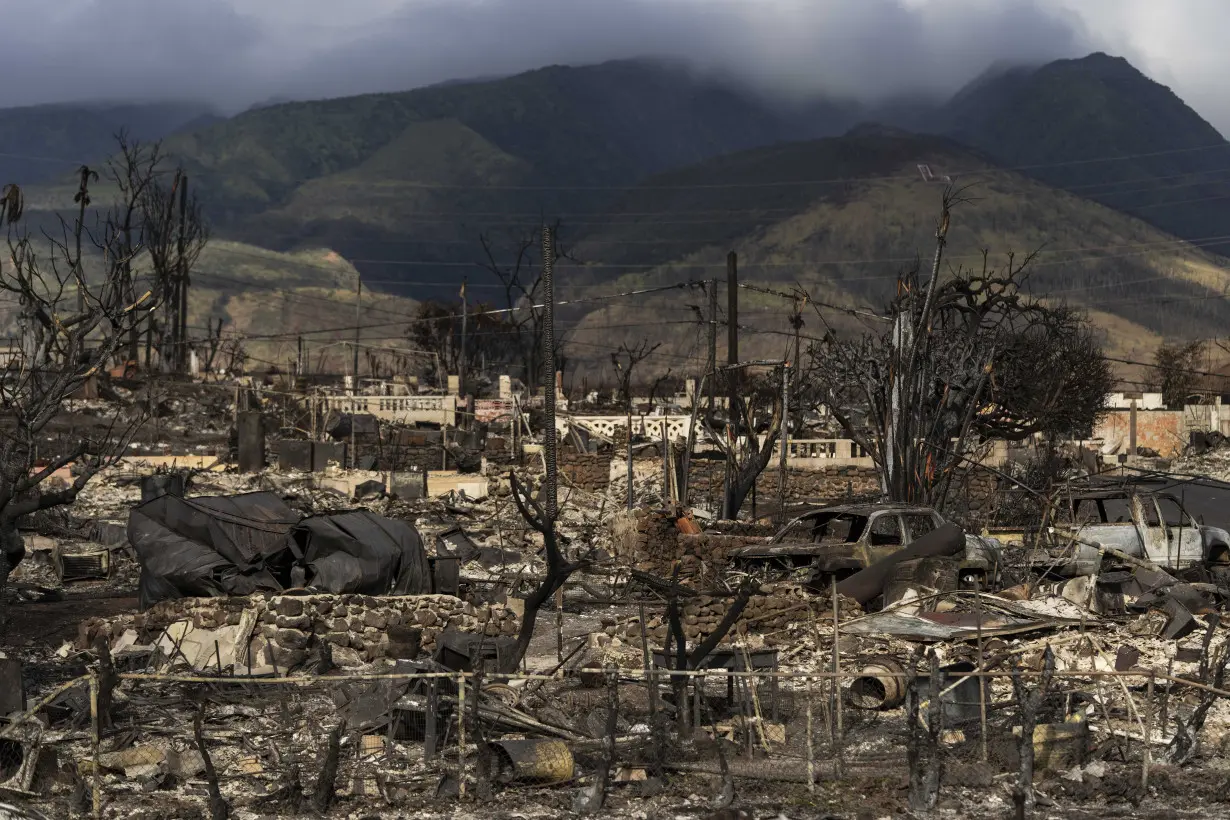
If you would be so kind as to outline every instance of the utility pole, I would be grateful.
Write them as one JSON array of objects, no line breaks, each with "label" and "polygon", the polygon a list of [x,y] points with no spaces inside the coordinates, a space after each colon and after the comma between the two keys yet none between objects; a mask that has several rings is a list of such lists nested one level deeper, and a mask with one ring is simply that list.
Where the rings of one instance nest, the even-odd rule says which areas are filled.
[{"label": "utility pole", "polygon": [[715,406],[716,388],[716,372],[717,326],[718,322],[717,309],[717,291],[718,281],[716,277],[709,282],[709,340],[708,363],[707,371],[709,375],[708,396],[710,412],[711,414]]},{"label": "utility pole", "polygon": [[[786,521],[786,487],[788,463],[789,429],[789,407],[791,376],[791,366],[788,362],[783,368],[782,381],[782,418],[779,439],[780,452],[779,457],[779,485],[778,490],[779,512],[779,525],[783,525]],[[797,343],[797,328],[796,330],[796,345]]]},{"label": "utility pole", "polygon": [[178,279],[178,325],[176,329],[175,350],[176,354],[175,359],[178,363],[181,373],[185,368],[187,357],[187,323],[189,283],[188,278],[188,268],[186,256],[186,234],[188,177],[184,174],[181,178],[179,205],[179,228],[177,245]]},{"label": "utility pole", "polygon": [[735,252],[731,251],[727,258],[728,320],[728,364],[733,365],[739,362],[738,345],[737,313],[738,309],[738,285],[737,256]]},{"label": "utility pole", "polygon": [[557,498],[557,454],[555,361],[554,338],[554,305],[553,282],[554,240],[552,228],[544,224],[542,231],[542,274],[544,313],[543,337],[545,349],[545,363],[543,379],[545,417],[544,446],[546,473],[543,489],[546,496],[544,506],[549,525],[553,530],[558,513]]},{"label": "utility pole", "polygon": [[458,392],[463,398],[466,394],[466,357],[467,313],[466,283],[464,277],[460,292],[462,308],[461,313],[461,328],[460,347]]},{"label": "utility pole", "polygon": [[733,478],[736,459],[735,450],[738,446],[739,432],[736,416],[739,405],[739,370],[733,366],[738,365],[738,288],[737,255],[732,250],[727,256],[727,275],[728,307],[727,311],[728,333],[729,396],[727,414],[728,422],[727,426],[728,446],[723,497],[723,518],[728,520],[733,518],[738,512],[730,509],[728,504],[729,494],[726,490]]},{"label": "utility pole", "polygon": [[352,371],[353,375],[353,388],[356,394],[358,393],[359,379],[359,356],[361,332],[361,308],[362,286],[361,275],[356,270],[356,304],[353,357]]}]

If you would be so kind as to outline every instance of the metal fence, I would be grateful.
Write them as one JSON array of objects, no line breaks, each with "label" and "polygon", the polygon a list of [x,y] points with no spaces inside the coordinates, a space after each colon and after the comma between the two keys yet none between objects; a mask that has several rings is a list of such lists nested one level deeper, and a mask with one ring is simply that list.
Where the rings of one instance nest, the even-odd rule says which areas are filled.
[{"label": "metal fence", "polygon": [[0,732],[0,782],[17,792],[31,790],[40,750],[60,746],[59,759],[73,760],[95,817],[167,782],[205,779],[217,784],[220,797],[259,806],[330,800],[336,795],[371,796],[392,805],[413,795],[462,800],[503,790],[552,786],[602,791],[678,771],[788,783],[812,791],[818,782],[873,776],[908,779],[912,808],[933,805],[946,777],[975,765],[984,776],[1008,775],[1022,801],[1029,801],[1034,771],[1066,772],[1096,759],[1132,769],[1143,790],[1154,759],[1181,762],[1191,755],[1209,703],[1230,693],[1221,687],[1224,649],[1202,665],[1198,680],[1146,670],[1054,669],[1050,650],[1028,661],[941,664],[934,654],[919,653],[906,664],[874,659],[847,661],[836,671],[821,657],[816,672],[751,671],[752,659],[720,669],[581,669],[549,676],[452,672],[265,678],[129,673],[90,674],[57,689]]}]

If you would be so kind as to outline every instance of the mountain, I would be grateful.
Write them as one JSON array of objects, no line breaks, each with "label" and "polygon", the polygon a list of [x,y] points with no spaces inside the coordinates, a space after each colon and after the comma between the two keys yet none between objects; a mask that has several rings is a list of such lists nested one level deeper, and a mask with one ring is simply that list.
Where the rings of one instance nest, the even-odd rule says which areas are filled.
[{"label": "mountain", "polygon": [[[520,240],[544,220],[561,219],[560,239],[580,262],[560,265],[560,294],[595,285],[604,291],[723,277],[727,250],[737,249],[744,281],[786,288],[797,280],[831,304],[881,305],[896,271],[918,254],[928,257],[941,184],[923,181],[920,164],[971,188],[955,219],[949,261],[980,262],[979,248],[1023,254],[1042,246],[1034,288],[1088,306],[1116,351],[1146,357],[1162,336],[1212,335],[1225,326],[1223,261],[1175,237],[1215,250],[1222,209],[1230,206],[1230,171],[1220,135],[1172,94],[1119,59],[1100,54],[1033,68],[994,67],[947,102],[901,99],[868,108],[836,99],[791,106],[772,105],[726,81],[702,78],[674,64],[622,60],[582,67],[553,66],[509,77],[450,83],[399,93],[271,104],[167,138],[166,147],[186,168],[220,239],[291,254],[326,247],[363,273],[365,289],[453,299],[464,275],[477,295],[500,293],[482,267],[485,236],[496,263],[511,264],[523,249]],[[600,303],[592,312],[564,309],[576,346],[609,351],[619,333],[668,335],[675,355],[693,355],[702,342],[689,305],[705,303],[703,294],[685,290],[642,301]],[[746,292],[744,320],[780,330],[784,316],[777,296]],[[58,183],[27,191],[29,209],[64,207],[75,189],[62,168]],[[851,316],[836,314],[825,320],[859,330]],[[216,270],[237,280],[235,259]]]},{"label": "mountain", "polygon": [[139,141],[151,141],[163,138],[182,129],[209,126],[221,118],[206,105],[178,102],[165,103],[59,104],[0,109],[0,179],[5,184],[31,185],[59,179],[80,164],[99,162],[115,152],[115,136],[122,128]]},{"label": "mountain", "polygon": [[236,239],[279,249],[325,244],[354,259],[415,261],[414,266],[381,266],[380,274],[422,282],[455,278],[456,266],[476,261],[479,234],[521,230],[555,214],[575,223],[600,210],[621,189],[653,174],[733,151],[792,139],[839,134],[859,119],[850,104],[823,102],[790,111],[779,110],[720,81],[701,79],[679,66],[647,61],[618,61],[583,67],[556,66],[488,81],[456,83],[397,93],[280,104],[249,111],[214,126],[169,139],[166,147],[182,160],[220,229]]},{"label": "mountain", "polygon": [[[1147,358],[1163,336],[1217,336],[1230,320],[1230,268],[1223,259],[1193,247],[1131,216],[993,165],[985,157],[943,137],[913,135],[883,127],[861,127],[843,137],[785,144],[728,155],[652,178],[626,194],[572,249],[579,262],[560,267],[561,292],[567,296],[615,293],[713,279],[725,290],[726,252],[737,249],[741,282],[784,293],[800,283],[817,299],[831,305],[878,310],[890,299],[896,273],[917,258],[930,261],[943,183],[925,180],[918,166],[977,183],[954,209],[944,265],[980,268],[986,248],[990,264],[1003,266],[1014,252],[1016,265],[1037,249],[1029,286],[1034,295],[1083,307],[1106,334],[1107,349],[1127,358]],[[571,338],[592,351],[649,336],[667,342],[667,356],[704,355],[703,329],[690,305],[705,306],[705,297],[693,288],[611,301],[569,315]],[[790,301],[767,292],[742,290],[739,324],[750,328],[741,356],[781,357],[787,337]],[[848,332],[861,332],[869,320],[831,309],[806,310],[807,334],[823,335],[826,323]]]},{"label": "mountain", "polygon": [[1056,61],[1034,69],[1008,68],[983,75],[957,94],[934,116],[929,128],[984,151],[1002,165],[1020,168],[1030,176],[1136,216],[1168,232],[1221,253],[1230,254],[1226,227],[1230,212],[1230,143],[1168,88],[1146,77],[1122,58],[1096,53],[1081,59]]}]

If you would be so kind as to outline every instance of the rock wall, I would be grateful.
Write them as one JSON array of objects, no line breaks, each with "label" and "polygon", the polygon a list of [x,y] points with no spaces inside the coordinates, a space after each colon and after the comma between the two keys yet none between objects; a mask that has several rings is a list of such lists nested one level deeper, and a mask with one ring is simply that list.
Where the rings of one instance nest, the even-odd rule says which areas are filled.
[{"label": "rock wall", "polygon": [[1001,478],[985,469],[976,468],[961,473],[954,479],[952,487],[942,513],[947,519],[959,523],[971,532],[977,532],[985,527],[996,526],[1001,500]]},{"label": "rock wall", "polygon": [[320,640],[329,642],[335,664],[343,667],[360,665],[382,657],[398,655],[412,631],[419,633],[419,644],[426,653],[434,650],[437,636],[447,629],[494,636],[516,634],[519,624],[514,612],[501,604],[473,605],[455,597],[440,595],[412,596],[314,595],[306,596],[254,596],[246,598],[194,598],[162,602],[146,612],[106,619],[92,618],[81,623],[76,644],[79,649],[91,647],[100,635],[114,641],[130,629],[137,633],[137,643],[155,643],[164,629],[179,621],[189,620],[197,631],[252,624],[247,640],[251,664],[271,663],[286,672],[303,663]]},{"label": "rock wall", "polygon": [[611,456],[604,454],[596,454],[562,451],[559,455],[558,466],[562,477],[568,482],[580,489],[590,492],[604,492],[610,484]]},{"label": "rock wall", "polygon": [[[878,494],[880,487],[878,475],[873,468],[851,467],[829,467],[822,470],[788,470],[786,478],[786,497],[788,502],[812,502],[818,504],[840,503],[852,497],[857,498]],[[725,477],[725,463],[720,461],[692,461],[689,470],[690,493],[694,499],[706,499],[712,506],[721,500]],[[779,474],[774,464],[757,479],[756,489],[758,500],[772,504],[777,499]],[[750,510],[750,495],[744,506]]]},{"label": "rock wall", "polygon": [[[722,644],[735,642],[741,631],[762,637],[766,646],[781,645],[793,641],[788,629],[793,626],[810,624],[813,616],[831,618],[831,607],[798,584],[784,583],[764,584],[759,593],[754,594]],[[700,596],[684,605],[681,621],[688,645],[695,645],[713,633],[726,614],[733,599],[708,596]],[[608,618],[604,623],[604,630],[608,635],[629,641],[634,645],[640,641],[641,629],[639,617],[622,619]],[[648,618],[645,625],[646,635],[655,646],[665,646],[669,629],[665,615],[658,614]],[[843,597],[838,601],[842,620],[862,614],[862,608],[852,600]]]},{"label": "rock wall", "polygon": [[639,509],[630,514],[619,516],[613,526],[615,557],[627,565],[665,577],[670,577],[676,560],[681,564],[680,581],[699,583],[715,579],[728,567],[727,556],[730,550],[750,544],[763,542],[772,529],[740,522],[719,522],[718,526],[727,525],[736,533],[707,532],[699,534],[684,534],[680,532],[674,519],[663,511]]}]

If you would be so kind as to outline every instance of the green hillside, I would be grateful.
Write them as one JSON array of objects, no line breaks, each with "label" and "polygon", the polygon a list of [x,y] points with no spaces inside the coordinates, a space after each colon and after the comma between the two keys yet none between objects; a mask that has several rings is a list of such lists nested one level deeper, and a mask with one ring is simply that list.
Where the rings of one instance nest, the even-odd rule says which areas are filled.
[{"label": "green hillside", "polygon": [[14,183],[28,185],[59,179],[78,164],[100,161],[115,151],[115,134],[125,129],[135,138],[146,141],[159,139],[186,127],[205,126],[217,118],[208,107],[199,104],[170,102],[145,104],[62,104],[0,109],[0,184]]},{"label": "green hillside", "polygon": [[[890,298],[896,273],[917,256],[929,261],[934,249],[934,228],[943,184],[924,181],[917,165],[927,164],[935,174],[952,175],[971,200],[955,210],[946,260],[952,266],[981,267],[983,249],[989,249],[991,264],[1003,264],[1011,251],[1020,259],[1040,248],[1030,285],[1035,294],[1086,307],[1107,333],[1110,350],[1147,357],[1161,337],[1220,334],[1230,317],[1224,294],[1230,291],[1230,271],[1221,258],[1197,250],[1141,221],[1018,174],[1000,170],[949,140],[869,129],[844,137],[741,152],[653,178],[627,195],[610,212],[605,225],[586,234],[575,250],[583,264],[564,268],[566,288],[572,294],[600,283],[602,293],[717,278],[724,289],[726,252],[737,250],[741,280],[785,291],[797,283],[831,304],[879,309]],[[619,333],[631,339],[647,333],[640,326],[617,332],[608,326],[631,321],[648,324],[648,334],[670,340],[673,354],[695,353],[696,339],[687,324],[652,327],[652,322],[687,321],[690,304],[704,304],[704,296],[688,290],[621,302],[578,321],[573,337],[593,344]],[[781,355],[790,303],[775,296],[746,291],[740,322],[769,332],[749,344],[756,355]],[[824,320],[855,331],[860,324],[848,315],[827,311]],[[819,315],[807,312],[812,332],[824,331]],[[660,222],[644,214],[667,214]]]},{"label": "green hillside", "polygon": [[1035,70],[1016,69],[983,77],[954,97],[937,116],[936,129],[985,152],[1004,166],[1022,166],[1030,176],[1140,217],[1167,232],[1202,243],[1221,253],[1230,252],[1226,238],[1230,204],[1230,143],[1168,88],[1149,79],[1123,59],[1099,53],[1081,59],[1056,61]]}]

